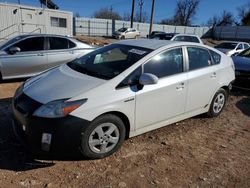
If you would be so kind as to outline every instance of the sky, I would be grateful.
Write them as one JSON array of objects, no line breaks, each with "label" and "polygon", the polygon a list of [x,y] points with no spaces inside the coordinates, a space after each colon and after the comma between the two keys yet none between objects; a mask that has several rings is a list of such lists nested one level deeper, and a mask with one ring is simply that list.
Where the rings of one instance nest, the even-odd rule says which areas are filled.
[{"label": "sky", "polygon": [[[93,17],[94,12],[102,8],[110,8],[112,5],[112,9],[117,12],[122,16],[126,13],[130,13],[131,9],[131,4],[132,0],[51,0],[59,6],[60,10],[73,11],[71,12],[78,13],[84,17]],[[223,10],[231,11],[237,19],[237,8],[250,2],[250,0],[200,0],[199,8],[192,23],[194,25],[203,25],[207,23],[208,19],[215,15],[221,15]],[[155,12],[154,21],[158,22],[163,19],[169,18],[173,16],[177,0],[155,0]],[[144,0],[143,10],[150,16],[151,10],[151,0]],[[39,0],[20,0],[21,4],[36,6],[40,6]],[[0,2],[6,2],[17,3],[19,0],[0,0]],[[135,0],[135,11],[139,10],[138,1],[139,0]]]}]

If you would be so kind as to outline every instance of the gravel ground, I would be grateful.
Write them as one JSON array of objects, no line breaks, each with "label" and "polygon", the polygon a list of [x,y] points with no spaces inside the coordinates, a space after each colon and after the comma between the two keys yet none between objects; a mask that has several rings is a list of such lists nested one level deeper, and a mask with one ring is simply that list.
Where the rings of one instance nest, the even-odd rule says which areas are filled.
[{"label": "gravel ground", "polygon": [[223,113],[217,118],[207,118],[203,116],[194,117],[186,120],[127,140],[119,151],[115,154],[107,158],[99,160],[43,160],[35,160],[32,156],[16,139],[11,128],[11,112],[9,107],[15,88],[21,83],[0,83],[0,187],[93,187],[222,187],[250,187],[250,147],[249,143],[250,137],[250,93],[238,91],[233,92]]},{"label": "gravel ground", "polygon": [[[30,153],[18,142],[13,133],[11,126],[12,121],[10,107],[11,99],[16,88],[21,84],[23,80],[15,80],[10,82],[0,83],[0,187],[93,187],[137,187],[135,188],[153,187],[250,187],[250,91],[246,91],[234,90],[222,114],[216,118],[207,118],[203,115],[191,118],[139,136],[126,140],[120,150],[113,155],[107,158],[99,160],[74,160],[70,159],[62,160],[40,160],[34,159]],[[100,44],[105,45],[113,39],[105,39],[101,40],[97,39],[93,44]],[[214,45],[217,41],[209,40],[205,40],[205,44]],[[93,41],[93,39],[88,37],[83,37],[82,40]]]}]

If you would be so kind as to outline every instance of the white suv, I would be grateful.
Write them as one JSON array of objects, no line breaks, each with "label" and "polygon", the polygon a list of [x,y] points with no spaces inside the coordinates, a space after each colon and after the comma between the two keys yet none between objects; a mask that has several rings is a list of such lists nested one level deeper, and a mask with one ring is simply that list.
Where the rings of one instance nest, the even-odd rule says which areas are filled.
[{"label": "white suv", "polygon": [[219,51],[204,45],[194,43],[153,40],[143,40],[133,40],[121,41],[96,50],[80,58],[44,73],[25,82],[15,93],[12,107],[15,119],[15,132],[25,132],[25,136],[34,151],[44,153],[57,153],[73,151],[80,151],[86,158],[101,158],[112,154],[118,149],[126,138],[132,137],[205,112],[211,117],[218,116],[224,108],[232,82],[235,78],[232,59]]}]

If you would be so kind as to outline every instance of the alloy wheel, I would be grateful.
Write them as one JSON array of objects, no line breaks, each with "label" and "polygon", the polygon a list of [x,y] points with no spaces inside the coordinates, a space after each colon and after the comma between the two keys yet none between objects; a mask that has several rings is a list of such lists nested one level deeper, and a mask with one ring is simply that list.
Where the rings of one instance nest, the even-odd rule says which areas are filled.
[{"label": "alloy wheel", "polygon": [[120,135],[118,127],[115,124],[111,123],[103,123],[96,127],[92,132],[89,137],[88,144],[90,149],[95,153],[101,154],[106,153],[110,151],[118,144]]}]

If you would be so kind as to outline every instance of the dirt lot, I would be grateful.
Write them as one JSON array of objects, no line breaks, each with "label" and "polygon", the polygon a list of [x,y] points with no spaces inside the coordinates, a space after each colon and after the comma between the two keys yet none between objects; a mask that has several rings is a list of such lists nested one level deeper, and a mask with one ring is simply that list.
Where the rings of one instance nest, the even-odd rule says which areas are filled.
[{"label": "dirt lot", "polygon": [[223,113],[219,117],[211,119],[201,115],[136,137],[125,141],[121,149],[115,154],[107,158],[100,160],[35,160],[32,156],[17,140],[14,136],[11,126],[11,119],[10,102],[15,90],[22,81],[12,82],[0,84],[0,187],[115,187],[206,187],[250,187],[250,91],[246,91],[234,90]]},{"label": "dirt lot", "polygon": [[21,83],[1,83],[0,89],[0,187],[28,187],[32,186],[43,187],[157,187],[233,187],[250,187],[250,147],[249,143],[250,137],[250,93],[237,91],[233,92],[225,109],[220,117],[212,119],[201,116],[195,117],[125,141],[121,149],[113,156],[100,160],[95,160],[91,161],[85,160],[43,161],[35,160],[15,138],[11,128],[11,112],[9,107],[14,90]]}]

